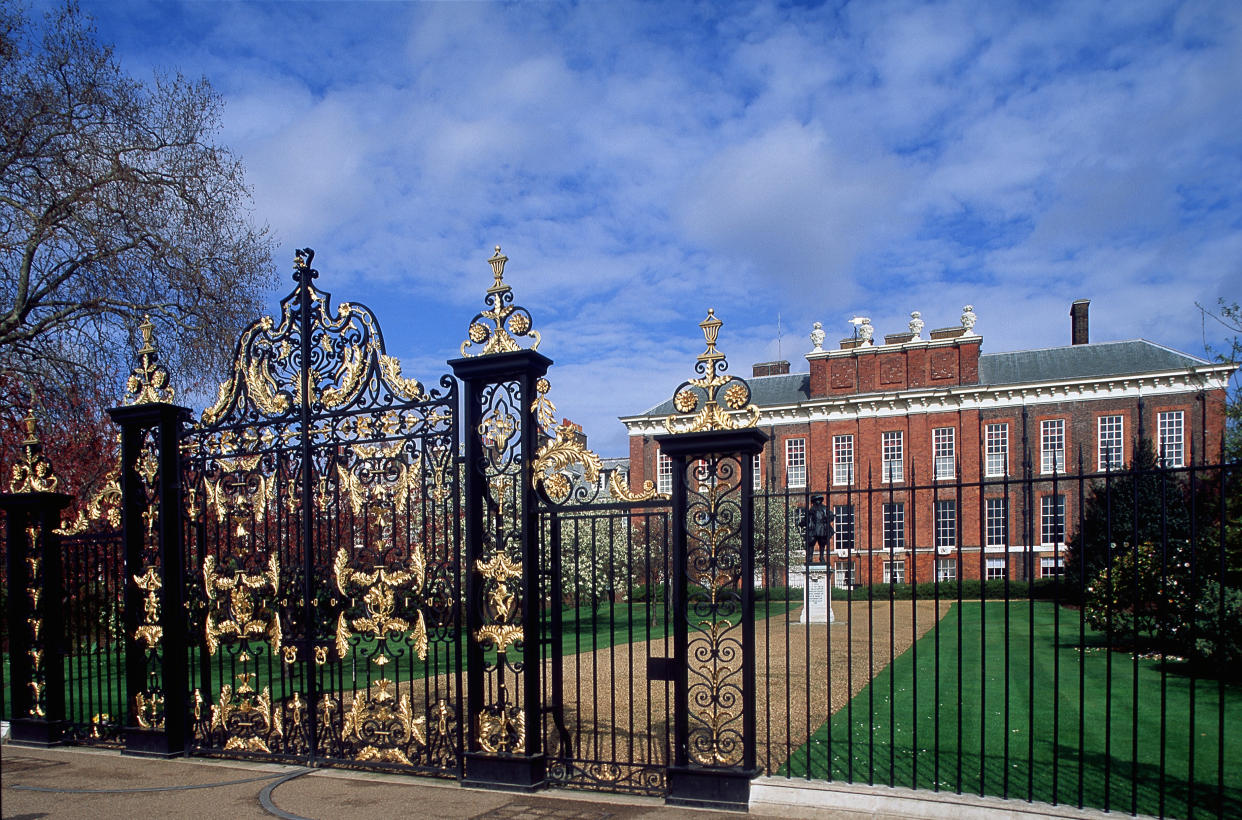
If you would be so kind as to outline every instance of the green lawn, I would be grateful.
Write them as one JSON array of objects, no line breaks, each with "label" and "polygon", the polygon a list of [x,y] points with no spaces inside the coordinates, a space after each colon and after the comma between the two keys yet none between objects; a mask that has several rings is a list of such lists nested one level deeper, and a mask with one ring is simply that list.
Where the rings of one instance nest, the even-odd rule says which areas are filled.
[{"label": "green lawn", "polygon": [[1216,680],[1192,679],[1178,666],[1108,650],[1100,636],[1087,629],[1084,652],[1079,649],[1079,612],[1043,602],[1010,604],[1007,631],[1005,602],[955,604],[942,622],[885,670],[795,752],[781,774],[993,795],[1173,817],[1242,817],[1242,686],[1224,686],[1224,740],[1220,738],[1221,688]]},{"label": "green lawn", "polygon": [[[562,652],[566,657],[624,644],[662,638],[671,633],[671,626],[662,603],[616,602],[597,607],[562,608]],[[118,716],[124,682],[124,668],[110,655],[75,657],[65,661],[66,673],[80,683],[68,694],[72,722],[87,723],[95,713],[104,712]],[[369,659],[374,656],[376,640],[367,638],[340,662],[320,667],[320,687],[333,690],[363,688],[380,676],[373,665],[367,678]],[[384,668],[389,677],[396,675],[403,681],[424,679],[428,674],[451,674],[454,654],[465,652],[464,636],[454,642],[431,642],[427,662],[411,657],[408,646],[403,658]],[[271,686],[273,698],[279,700],[285,697],[285,684],[274,661],[269,661],[267,647],[256,640],[258,667],[257,687]],[[231,683],[236,671],[224,655],[216,655],[211,662],[211,682],[204,688],[215,692],[222,683]],[[782,613],[791,605],[784,601],[773,601],[765,610],[762,603],[756,606],[758,618]],[[4,719],[9,717],[9,667],[7,654],[3,657]],[[198,649],[190,648],[190,662],[197,669]],[[495,661],[495,650],[484,654],[490,664]],[[510,660],[520,660],[520,654],[510,651]],[[400,647],[402,642],[392,641],[389,647]],[[98,679],[90,684],[86,680],[93,675]],[[331,675],[337,675],[343,680],[332,680]]]}]

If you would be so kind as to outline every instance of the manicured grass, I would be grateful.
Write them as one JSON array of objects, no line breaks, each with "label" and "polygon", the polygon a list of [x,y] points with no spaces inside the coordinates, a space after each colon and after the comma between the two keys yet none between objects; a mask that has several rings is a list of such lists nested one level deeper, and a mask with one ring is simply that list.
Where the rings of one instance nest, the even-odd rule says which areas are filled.
[{"label": "manicured grass", "polygon": [[[898,658],[792,755],[782,774],[982,794],[1173,817],[1242,817],[1242,687],[1191,677],[1181,665],[1107,649],[1101,636],[1087,629],[1081,646],[1079,613],[1050,603],[1000,601],[956,603],[939,625]],[[1222,693],[1224,738],[1220,737]]]},{"label": "manicured grass", "polygon": [[[616,602],[594,607],[562,608],[562,652],[566,657],[605,649],[615,645],[657,640],[671,634],[671,624],[662,603]],[[106,712],[115,716],[120,713],[125,670],[112,654],[69,658],[65,662],[66,674],[76,682],[67,699],[73,722],[87,723],[95,713]],[[464,665],[465,637],[459,637],[457,644],[432,641],[427,661],[419,661],[406,646],[398,659],[391,650],[404,647],[401,641],[387,641],[388,654],[394,665],[385,666],[386,674],[404,681],[423,679],[429,675],[452,674],[454,653],[460,653]],[[367,638],[339,663],[318,667],[323,690],[364,689],[380,675],[373,665],[368,672],[369,661],[375,654],[376,640]],[[256,665],[249,668],[258,672],[255,687],[270,686],[274,700],[285,698],[288,679],[281,679],[280,664],[270,657],[270,649],[256,640]],[[210,680],[203,689],[216,692],[223,683],[231,683],[240,666],[234,667],[227,654],[218,654],[211,659]],[[757,619],[779,614],[797,602],[778,601],[757,605]],[[3,658],[3,718],[9,719],[9,664],[7,653]],[[197,677],[199,649],[190,648],[191,678]],[[484,653],[487,663],[495,663],[495,650]],[[510,651],[511,660],[520,660],[520,654]]]}]

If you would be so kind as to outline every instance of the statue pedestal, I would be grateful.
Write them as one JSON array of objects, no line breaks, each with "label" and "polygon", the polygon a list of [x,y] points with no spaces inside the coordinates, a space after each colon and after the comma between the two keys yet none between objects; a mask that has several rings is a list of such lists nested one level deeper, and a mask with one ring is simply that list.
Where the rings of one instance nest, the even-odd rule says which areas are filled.
[{"label": "statue pedestal", "polygon": [[829,580],[829,569],[827,565],[809,565],[805,570],[804,602],[799,623],[824,624],[832,623],[836,620],[831,607],[831,586]]}]

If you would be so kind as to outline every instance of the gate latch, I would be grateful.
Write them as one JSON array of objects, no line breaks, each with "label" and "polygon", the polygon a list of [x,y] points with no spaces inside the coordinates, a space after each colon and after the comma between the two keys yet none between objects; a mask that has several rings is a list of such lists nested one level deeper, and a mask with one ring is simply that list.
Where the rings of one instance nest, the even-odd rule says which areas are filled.
[{"label": "gate latch", "polygon": [[661,657],[649,657],[647,667],[648,678],[651,680],[674,681],[674,677],[675,667],[673,658]]}]

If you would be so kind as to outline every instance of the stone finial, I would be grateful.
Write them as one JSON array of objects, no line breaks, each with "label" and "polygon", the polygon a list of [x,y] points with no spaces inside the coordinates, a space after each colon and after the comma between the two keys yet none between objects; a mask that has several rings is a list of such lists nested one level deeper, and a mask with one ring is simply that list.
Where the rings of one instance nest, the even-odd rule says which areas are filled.
[{"label": "stone finial", "polygon": [[817,321],[813,323],[813,328],[810,334],[810,340],[813,345],[813,352],[822,352],[823,348],[823,344],[826,338],[826,334],[823,328],[822,323]]},{"label": "stone finial", "polygon": [[871,322],[870,318],[861,317],[858,327],[858,331],[861,341],[859,346],[870,346],[873,344],[872,340],[874,335],[875,329]]},{"label": "stone finial", "polygon": [[921,341],[921,333],[926,323],[921,318],[921,313],[918,311],[911,311],[911,319],[908,326],[912,337],[911,341]]},{"label": "stone finial", "polygon": [[961,316],[961,323],[965,331],[962,336],[971,336],[975,335],[973,328],[977,321],[977,317],[973,310],[973,305],[967,305],[964,306]]}]

